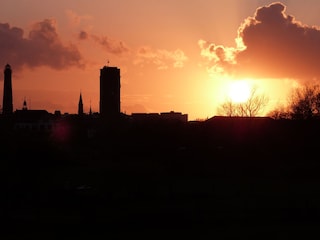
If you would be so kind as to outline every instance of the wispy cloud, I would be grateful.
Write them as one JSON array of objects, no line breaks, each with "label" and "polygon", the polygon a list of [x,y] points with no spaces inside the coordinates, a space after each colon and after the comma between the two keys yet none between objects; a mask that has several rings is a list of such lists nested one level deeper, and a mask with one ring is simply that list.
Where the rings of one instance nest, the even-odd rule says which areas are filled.
[{"label": "wispy cloud", "polygon": [[94,34],[92,34],[88,32],[83,30],[84,31],[80,31],[78,37],[81,40],[92,40],[100,46],[108,53],[114,54],[117,55],[122,55],[130,52],[130,48],[122,41],[119,41],[111,38],[107,36],[101,36]]},{"label": "wispy cloud", "polygon": [[158,69],[168,69],[170,66],[174,68],[181,68],[185,65],[184,64],[188,59],[188,58],[182,50],[178,49],[174,50],[175,51],[170,51],[163,49],[153,49],[149,47],[145,46],[138,49],[137,53],[137,57],[134,62],[134,64],[143,66],[145,64],[149,64],[151,63],[156,65]]},{"label": "wispy cloud", "polygon": [[75,12],[75,11],[68,9],[70,10],[66,10],[66,15],[69,21],[69,24],[73,26],[77,26],[81,25],[82,22],[93,19],[93,17],[92,16],[87,14],[83,15],[80,15]]}]

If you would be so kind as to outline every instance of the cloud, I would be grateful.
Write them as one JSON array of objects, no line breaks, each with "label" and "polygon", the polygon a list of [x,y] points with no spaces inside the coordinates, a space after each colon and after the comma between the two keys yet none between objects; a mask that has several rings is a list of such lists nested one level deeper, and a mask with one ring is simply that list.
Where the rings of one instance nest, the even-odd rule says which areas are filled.
[{"label": "cloud", "polygon": [[185,54],[182,50],[178,49],[171,51],[160,49],[154,50],[149,47],[142,47],[138,50],[136,59],[133,64],[140,65],[151,63],[155,64],[158,68],[159,69],[168,69],[170,65],[175,68],[181,68],[184,66],[184,62],[188,60],[187,56]]},{"label": "cloud", "polygon": [[82,58],[80,53],[76,46],[71,44],[67,45],[63,44],[56,30],[56,22],[52,19],[45,19],[45,20],[35,23],[32,27],[27,38],[25,38],[23,29],[16,27],[12,27],[7,23],[0,23],[0,62],[3,64],[9,63],[16,70],[24,66],[33,68],[41,66],[47,66],[56,69],[66,69],[72,66],[81,67],[83,66],[82,62]]},{"label": "cloud", "polygon": [[79,39],[81,40],[85,40],[89,38],[89,34],[85,31],[80,31],[80,32],[78,36]]},{"label": "cloud", "polygon": [[209,70],[214,73],[218,73],[222,74],[227,71],[231,71],[232,65],[233,67],[236,63],[236,55],[239,51],[238,49],[230,47],[226,47],[222,45],[216,45],[213,43],[208,42],[203,40],[199,40],[198,43],[201,50],[201,56],[205,57],[209,62],[211,64]]},{"label": "cloud", "polygon": [[65,11],[67,16],[67,17],[69,20],[69,24],[73,25],[71,26],[76,26],[81,25],[82,22],[87,20],[91,20],[92,18],[92,16],[88,15],[80,15],[75,12],[72,10],[67,10]]},{"label": "cloud", "polygon": [[86,31],[82,30],[79,34],[78,36],[79,40],[86,40],[91,39],[98,44],[109,53],[116,55],[122,55],[130,52],[130,50],[129,48],[124,42],[115,40],[110,38],[111,37],[104,36],[100,36],[93,34],[91,34]]},{"label": "cloud", "polygon": [[[151,63],[155,64],[159,69],[167,69],[171,65],[175,68],[181,68],[184,66],[184,62],[188,60],[188,59],[182,50],[178,49],[171,51],[160,49],[155,50],[148,47],[142,47],[137,50],[136,57],[133,64],[140,65]],[[88,31],[83,30],[79,32],[78,37],[79,40],[91,40],[99,45],[107,52],[118,56],[122,56],[131,53],[132,50],[122,41],[116,40],[111,38],[107,36],[101,36],[94,34],[89,33]]]},{"label": "cloud", "polygon": [[271,78],[320,79],[320,71],[318,59],[320,55],[320,29],[315,26],[307,26],[298,21],[292,16],[285,13],[287,7],[281,3],[277,2],[269,5],[258,8],[253,17],[248,17],[240,26],[238,30],[238,35],[236,39],[236,47],[232,48],[221,46],[202,40],[199,41],[202,56],[206,58],[210,64],[210,70],[220,72],[225,72],[240,77]]}]

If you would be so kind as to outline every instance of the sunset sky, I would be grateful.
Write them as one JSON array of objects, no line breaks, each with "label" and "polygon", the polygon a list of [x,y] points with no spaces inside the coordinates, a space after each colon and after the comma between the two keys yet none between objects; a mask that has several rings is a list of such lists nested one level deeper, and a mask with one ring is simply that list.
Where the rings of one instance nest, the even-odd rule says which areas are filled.
[{"label": "sunset sky", "polygon": [[[58,0],[54,1],[32,0],[2,0],[0,11],[0,67],[10,63],[13,73],[12,80],[14,109],[21,109],[25,98],[30,109],[45,109],[51,112],[59,110],[63,113],[77,113],[79,97],[81,91],[84,105],[84,112],[88,112],[91,104],[92,111],[99,112],[99,81],[100,69],[105,65],[120,67],[121,76],[121,111],[128,114],[135,112],[155,113],[174,111],[188,114],[190,120],[203,119],[215,116],[218,106],[228,98],[231,88],[234,93],[233,83],[241,81],[258,88],[258,92],[269,97],[268,111],[278,104],[284,104],[292,88],[307,83],[314,83],[320,80],[320,19],[320,2],[316,0],[289,0],[280,2],[257,0],[132,0]],[[0,98],[2,107],[3,75],[0,79]]]}]

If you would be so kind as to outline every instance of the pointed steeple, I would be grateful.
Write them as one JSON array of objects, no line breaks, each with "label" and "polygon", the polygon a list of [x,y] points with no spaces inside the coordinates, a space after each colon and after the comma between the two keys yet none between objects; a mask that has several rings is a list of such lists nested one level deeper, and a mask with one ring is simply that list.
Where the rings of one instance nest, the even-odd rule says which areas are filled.
[{"label": "pointed steeple", "polygon": [[80,95],[78,107],[78,115],[83,115],[83,106],[82,95],[80,91]]},{"label": "pointed steeple", "polygon": [[25,98],[24,98],[22,110],[28,110],[27,106],[27,102]]},{"label": "pointed steeple", "polygon": [[90,99],[90,106],[89,115],[92,115],[91,100]]}]

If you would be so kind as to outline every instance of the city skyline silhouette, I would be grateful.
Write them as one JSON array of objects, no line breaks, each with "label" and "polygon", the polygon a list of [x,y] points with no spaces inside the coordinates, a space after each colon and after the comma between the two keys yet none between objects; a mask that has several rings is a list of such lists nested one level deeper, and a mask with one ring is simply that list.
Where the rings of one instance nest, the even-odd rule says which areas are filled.
[{"label": "city skyline silhouette", "polygon": [[[180,121],[184,123],[188,121],[188,115],[173,111],[158,113],[133,113],[129,115],[121,112],[121,91],[120,69],[117,67],[112,67],[104,65],[100,70],[99,87],[100,85],[99,108],[99,112],[94,114],[108,123],[112,123],[116,124],[126,118],[130,117],[138,121],[142,119],[144,121],[148,119],[167,121],[171,119],[171,121]],[[61,115],[61,111],[57,108],[54,113],[50,113],[45,109],[32,109],[28,108],[26,100],[24,98],[22,109],[13,110],[13,93],[14,91],[12,87],[12,69],[10,65],[6,64],[4,71],[3,104],[3,110],[1,115],[5,118],[10,116],[13,123],[13,129],[26,128],[32,130],[33,128],[37,129],[45,127],[51,129],[55,123],[51,120]],[[92,116],[91,104],[88,114],[84,112],[84,104],[82,98],[82,92],[80,92],[79,98],[77,116],[82,116],[87,115]],[[64,115],[75,115],[77,114],[70,114],[66,113]],[[17,115],[16,119],[11,117]],[[34,119],[30,121],[29,117]],[[33,118],[32,115],[36,115]]]},{"label": "city skyline silhouette", "polygon": [[320,128],[320,76],[319,65],[320,20],[318,14],[318,2],[312,0],[285,2],[242,0],[185,2],[182,8],[180,2],[166,1],[143,1],[143,5],[128,1],[57,2],[25,1],[12,0],[3,4],[0,20],[0,68],[4,76],[0,78],[1,113],[0,118],[0,169],[4,177],[0,211],[4,230],[0,233],[1,239],[58,239],[65,238],[110,239],[147,238],[243,239],[310,239],[319,236],[320,198],[320,163],[318,155]]},{"label": "city skyline silhouette", "polygon": [[[22,109],[0,115],[0,145],[5,167],[4,174],[7,178],[6,195],[2,207],[6,229],[5,233],[12,237],[41,237],[48,234],[59,236],[63,234],[72,237],[85,236],[89,238],[112,237],[126,237],[161,232],[160,237],[169,235],[204,237],[212,236],[211,231],[220,238],[239,237],[239,232],[229,231],[233,229],[245,228],[240,235],[257,237],[263,234],[268,238],[275,235],[290,234],[305,236],[304,227],[306,223],[318,225],[318,205],[313,202],[320,194],[318,187],[320,163],[314,153],[318,145],[317,137],[320,132],[319,120],[275,119],[264,117],[228,117],[218,116],[202,121],[187,121],[187,116],[174,112],[155,114],[143,113],[128,115],[119,113],[119,97],[106,99],[115,105],[109,114],[83,114],[82,92],[79,93],[78,114],[49,113],[45,110],[29,110],[25,100]],[[111,68],[111,79],[103,74],[101,80],[119,80],[112,72]],[[315,234],[318,228],[311,228],[309,234]],[[112,98],[115,89],[107,90]]]}]

